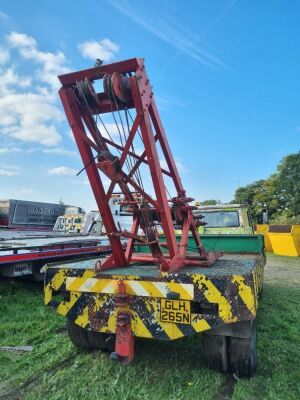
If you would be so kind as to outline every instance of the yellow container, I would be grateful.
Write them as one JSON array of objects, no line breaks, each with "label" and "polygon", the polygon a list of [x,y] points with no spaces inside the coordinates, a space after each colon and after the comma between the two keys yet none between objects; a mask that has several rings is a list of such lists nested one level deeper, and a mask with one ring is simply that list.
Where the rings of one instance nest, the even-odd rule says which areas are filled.
[{"label": "yellow container", "polygon": [[267,252],[273,252],[272,244],[271,243],[268,232],[269,226],[268,224],[257,224],[256,227],[255,232],[264,236],[264,240],[265,250]]},{"label": "yellow container", "polygon": [[268,234],[274,253],[278,255],[289,256],[300,256],[300,225],[270,225],[268,230]]}]

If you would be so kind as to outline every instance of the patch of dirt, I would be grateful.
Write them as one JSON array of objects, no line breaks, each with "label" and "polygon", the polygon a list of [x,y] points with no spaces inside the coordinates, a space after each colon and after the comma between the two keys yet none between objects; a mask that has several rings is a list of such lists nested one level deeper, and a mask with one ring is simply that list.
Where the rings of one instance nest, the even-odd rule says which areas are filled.
[{"label": "patch of dirt", "polygon": [[[0,396],[0,400],[20,400],[24,399],[25,396],[28,391],[34,386],[38,385],[42,378],[40,372],[37,376],[35,375],[26,380],[25,382],[18,387],[13,389],[13,390],[5,394]],[[55,365],[51,368],[45,370],[44,372],[49,372],[50,376],[55,374],[58,370],[67,366],[78,354],[79,353],[73,353],[68,357]]]},{"label": "patch of dirt", "polygon": [[213,400],[230,400],[233,394],[235,385],[237,381],[232,375],[228,375],[230,376],[227,376],[223,384],[215,395],[214,394]]},{"label": "patch of dirt", "polygon": [[295,257],[277,256],[271,253],[267,253],[267,262],[265,267],[265,271],[264,282],[272,285],[281,286],[285,286],[300,287],[300,257]]}]

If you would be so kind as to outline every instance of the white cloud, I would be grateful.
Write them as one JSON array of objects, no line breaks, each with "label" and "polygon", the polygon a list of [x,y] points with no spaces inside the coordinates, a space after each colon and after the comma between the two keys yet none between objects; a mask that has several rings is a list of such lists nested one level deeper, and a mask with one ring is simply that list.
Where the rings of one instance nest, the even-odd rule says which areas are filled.
[{"label": "white cloud", "polygon": [[21,148],[15,147],[3,147],[1,148],[0,146],[0,154],[4,154],[8,153],[19,152],[21,151]]},{"label": "white cloud", "polygon": [[2,65],[6,63],[9,59],[9,53],[7,49],[1,47],[0,50],[0,65]]},{"label": "white cloud", "polygon": [[25,59],[32,60],[41,65],[41,70],[36,71],[36,78],[52,86],[53,89],[57,89],[59,86],[59,82],[57,78],[57,75],[69,72],[69,68],[66,66],[67,62],[66,58],[63,52],[59,51],[55,53],[49,52],[45,52],[38,50],[37,43],[35,39],[25,34],[16,32],[11,32],[7,37],[7,41],[10,47],[18,50],[21,56]]},{"label": "white cloud", "polygon": [[25,34],[15,32],[11,32],[7,37],[7,40],[11,47],[14,48],[25,48],[25,47],[29,48],[33,48],[37,46],[37,42],[31,37]]},{"label": "white cloud", "polygon": [[188,167],[182,162],[180,158],[175,157],[175,163],[180,174],[181,173],[185,173],[189,171]]},{"label": "white cloud", "polygon": [[56,145],[60,142],[61,138],[54,123],[63,120],[63,115],[56,105],[53,104],[42,96],[34,93],[29,92],[27,93],[10,93],[3,97],[0,97],[0,123],[1,133],[18,139],[25,142],[36,142],[48,146],[52,146]]},{"label": "white cloud", "polygon": [[[179,173],[184,173],[188,172],[188,169],[184,164],[179,158],[175,157],[175,163],[177,167]],[[165,159],[160,159],[159,161],[162,169],[168,170],[168,168],[167,163]]]},{"label": "white cloud", "polygon": [[[110,139],[110,135],[112,139],[115,140],[120,138],[120,132],[123,139],[123,129],[121,124],[119,122],[118,124],[109,122],[104,122],[107,130],[107,131],[103,128],[103,125],[101,124],[98,125],[98,127],[103,137]],[[128,133],[125,127],[125,133],[128,134]],[[108,130],[109,134],[109,136],[107,132]]]},{"label": "white cloud", "polygon": [[15,167],[1,167],[0,165],[0,176],[4,176],[9,177],[20,175],[20,171],[19,168]]},{"label": "white cloud", "polygon": [[58,175],[67,176],[72,176],[76,175],[77,171],[75,169],[63,166],[59,167],[58,167],[48,170],[48,174],[51,175],[55,175],[60,176]]},{"label": "white cloud", "polygon": [[48,148],[41,150],[44,152],[42,153],[51,154],[63,155],[70,156],[78,156],[79,153],[78,153],[74,151],[69,150],[62,148],[57,147],[55,148]]},{"label": "white cloud", "polygon": [[[13,49],[17,49],[21,58],[37,63],[38,67],[31,76],[23,76],[18,73],[16,62],[12,65],[6,68],[0,66],[0,134],[15,138],[21,141],[38,143],[47,146],[57,146],[61,140],[61,136],[59,132],[59,124],[64,120],[64,116],[58,105],[58,97],[56,92],[56,88],[58,84],[57,74],[65,72],[69,69],[66,66],[66,58],[62,52],[50,53],[52,52],[43,52],[39,50],[35,39],[23,33],[11,32],[6,38],[6,47],[1,47],[0,53],[5,55],[1,57],[10,57],[10,53]],[[17,60],[14,56],[14,61]]]},{"label": "white cloud", "polygon": [[141,27],[172,47],[176,49],[177,53],[182,53],[190,57],[208,67],[223,67],[227,68],[227,65],[212,51],[204,44],[202,39],[195,34],[194,30],[190,30],[182,24],[183,23],[171,13],[170,9],[166,9],[163,4],[165,2],[157,2],[157,7],[151,7],[151,3],[149,1],[150,6],[146,12],[141,6],[144,2],[136,1],[109,0],[109,4],[130,20],[141,26]]},{"label": "white cloud", "polygon": [[77,185],[90,185],[89,180],[86,178],[85,177],[82,181],[80,178],[76,180],[72,180],[71,183]]},{"label": "white cloud", "polygon": [[114,59],[115,55],[119,50],[119,46],[107,38],[98,41],[92,40],[81,43],[78,44],[78,48],[81,54],[84,58],[91,59],[95,61],[98,58],[106,62],[108,62]]},{"label": "white cloud", "polygon": [[31,79],[28,77],[23,77],[19,75],[16,71],[15,66],[12,66],[2,71],[0,70],[1,73],[0,78],[0,91],[2,96],[6,94],[12,93],[15,92],[15,88],[19,87],[20,88],[25,88],[31,85]]},{"label": "white cloud", "polygon": [[34,194],[37,192],[29,188],[23,188],[25,189],[21,189],[20,192],[20,193],[25,194]]}]

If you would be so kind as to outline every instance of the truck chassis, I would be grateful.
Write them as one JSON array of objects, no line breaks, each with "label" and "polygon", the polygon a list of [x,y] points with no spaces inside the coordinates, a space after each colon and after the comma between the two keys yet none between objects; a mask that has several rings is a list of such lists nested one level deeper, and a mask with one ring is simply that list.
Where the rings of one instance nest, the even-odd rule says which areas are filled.
[{"label": "truck chassis", "polygon": [[[258,296],[261,289],[264,260],[262,249],[252,254],[229,254],[224,256],[214,248],[208,252],[201,241],[198,228],[204,225],[203,216],[194,214],[195,207],[189,204],[194,200],[186,194],[155,103],[153,91],[145,69],[144,60],[136,58],[106,65],[97,63],[96,67],[59,76],[62,85],[59,94],[83,162],[82,170],[86,171],[112,250],[110,257],[47,267],[45,281],[45,302],[55,307],[58,312],[68,318],[69,336],[75,345],[111,350],[111,357],[127,363],[134,359],[134,337],[164,340],[173,340],[204,331],[204,356],[208,366],[223,371],[231,371],[240,376],[252,376],[257,365],[255,320]],[[109,204],[116,186],[120,189],[124,196],[123,204],[132,210],[133,220],[130,232],[115,223]],[[109,112],[114,120],[118,135],[112,136],[102,116]],[[163,241],[159,237],[157,226],[161,226]],[[181,133],[183,140],[188,140],[188,132]],[[122,245],[122,238],[127,239],[125,252]],[[178,242],[176,235],[176,229],[182,231]],[[107,189],[104,184],[104,176],[110,183]],[[143,182],[145,176],[149,177],[150,185]],[[97,91],[102,82],[103,91]],[[199,154],[203,151],[199,142]]]},{"label": "truck chassis", "polygon": [[262,289],[263,277],[264,256],[257,254],[236,255],[228,254],[216,261],[212,268],[189,267],[174,273],[166,272],[159,276],[155,265],[133,265],[129,267],[108,270],[95,274],[94,265],[98,259],[93,259],[63,264],[52,264],[46,269],[45,284],[45,302],[68,319],[68,329],[70,338],[74,344],[81,347],[112,351],[112,358],[118,359],[126,363],[132,361],[134,354],[134,337],[171,341],[203,331],[203,355],[205,363],[209,368],[224,372],[231,372],[240,377],[252,376],[257,366],[255,321],[258,304],[258,296]]}]

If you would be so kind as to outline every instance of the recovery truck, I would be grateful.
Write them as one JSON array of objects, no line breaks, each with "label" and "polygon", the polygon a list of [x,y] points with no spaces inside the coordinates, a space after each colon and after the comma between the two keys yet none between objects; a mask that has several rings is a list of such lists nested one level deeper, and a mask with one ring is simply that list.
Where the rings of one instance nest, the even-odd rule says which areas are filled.
[{"label": "recovery truck", "polygon": [[196,215],[203,215],[203,220],[206,224],[199,227],[198,229],[201,239],[206,250],[211,251],[211,250],[227,252],[251,252],[255,249],[256,241],[253,237],[254,232],[251,220],[247,206],[240,204],[219,204],[215,205],[198,206],[194,213]]},{"label": "recovery truck", "polygon": [[[193,215],[194,207],[190,205],[193,199],[187,196],[183,186],[155,104],[152,87],[147,76],[143,59],[133,59],[58,76],[62,85],[59,92],[65,112],[79,150],[112,250],[111,255],[82,261],[50,264],[46,268],[44,285],[45,303],[67,318],[69,337],[76,346],[110,351],[112,359],[128,364],[134,359],[134,342],[136,338],[144,338],[170,341],[201,332],[203,341],[203,358],[207,366],[220,371],[234,373],[240,377],[248,377],[254,374],[257,364],[256,337],[256,317],[259,296],[263,282],[263,272],[265,261],[262,236],[253,235],[251,251],[241,249],[238,253],[207,252],[200,239],[198,229],[204,223],[202,214]],[[131,231],[123,229],[115,223],[109,203],[116,185],[124,196],[124,205],[133,210]],[[119,133],[119,139],[112,135],[102,116],[110,112]],[[152,182],[152,187],[146,191],[143,179],[146,175]],[[162,227],[164,237],[160,239],[156,227]],[[127,239],[125,252],[122,247],[122,239]],[[177,228],[182,232],[180,238],[176,237]],[[104,187],[104,180],[110,182],[109,187]],[[133,196],[133,191],[139,193],[141,197]],[[99,89],[102,80],[103,90]]]},{"label": "recovery truck", "polygon": [[206,225],[199,227],[199,234],[228,234],[245,235],[254,233],[253,228],[247,206],[240,204],[218,204],[214,205],[198,206],[194,213],[195,215],[199,214],[203,215],[203,219],[206,223]]}]

